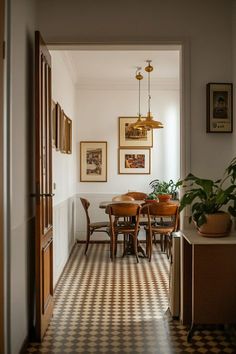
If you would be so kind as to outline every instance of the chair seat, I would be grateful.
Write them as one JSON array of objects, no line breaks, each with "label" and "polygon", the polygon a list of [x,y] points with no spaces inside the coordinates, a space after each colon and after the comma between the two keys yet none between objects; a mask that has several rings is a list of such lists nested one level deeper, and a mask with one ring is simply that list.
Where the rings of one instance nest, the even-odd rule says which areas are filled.
[{"label": "chair seat", "polygon": [[109,227],[110,225],[110,223],[108,222],[93,222],[95,223],[90,223],[90,227],[94,229],[105,227]]},{"label": "chair seat", "polygon": [[172,226],[170,227],[166,226],[154,227],[156,226],[152,227],[152,231],[159,234],[163,234],[172,233],[174,231],[174,227]]},{"label": "chair seat", "polygon": [[[123,226],[117,226],[115,230],[117,231],[115,232],[122,233],[128,233],[135,232],[135,225],[125,225]],[[139,226],[138,231],[140,228]]]}]

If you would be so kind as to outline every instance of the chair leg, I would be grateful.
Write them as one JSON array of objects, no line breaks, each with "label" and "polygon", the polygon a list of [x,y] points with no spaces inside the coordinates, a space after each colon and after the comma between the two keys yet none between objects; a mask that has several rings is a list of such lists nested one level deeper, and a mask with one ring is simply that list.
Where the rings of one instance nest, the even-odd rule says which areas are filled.
[{"label": "chair leg", "polygon": [[86,243],[84,255],[85,254],[86,256],[88,248],[90,240],[90,236],[92,235],[93,231],[92,229],[92,231],[88,228],[87,228]]},{"label": "chair leg", "polygon": [[149,240],[150,234],[149,230],[146,229],[146,257],[149,258]]},{"label": "chair leg", "polygon": [[164,252],[164,241],[163,236],[164,235],[160,234],[160,242],[161,252]]},{"label": "chair leg", "polygon": [[118,235],[115,235],[115,239],[114,252],[115,258],[117,254],[117,247]]},{"label": "chair leg", "polygon": [[126,234],[123,234],[123,256],[121,257],[124,257],[126,253]]},{"label": "chair leg", "polygon": [[112,262],[114,259],[114,250],[115,252],[114,246],[114,242],[115,236],[113,232],[111,232],[110,239],[110,257]]},{"label": "chair leg", "polygon": [[152,240],[153,236],[151,232],[150,231],[149,240],[150,244],[149,245],[149,263],[151,261],[152,253]]},{"label": "chair leg", "polygon": [[134,251],[136,258],[138,264],[139,262],[138,252],[137,243],[137,235],[133,235],[133,243]]}]

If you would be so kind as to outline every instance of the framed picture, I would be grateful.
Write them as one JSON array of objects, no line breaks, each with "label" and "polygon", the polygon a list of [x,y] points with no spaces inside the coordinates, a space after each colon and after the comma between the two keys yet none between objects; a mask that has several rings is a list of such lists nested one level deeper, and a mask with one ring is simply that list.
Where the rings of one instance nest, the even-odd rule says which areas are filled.
[{"label": "framed picture", "polygon": [[66,122],[67,118],[63,110],[61,108],[60,125],[60,150],[62,153],[66,153]]},{"label": "framed picture", "polygon": [[57,151],[60,150],[60,133],[61,135],[60,131],[61,121],[62,110],[60,105],[58,104],[60,103],[56,103],[56,126],[55,143],[55,147]]},{"label": "framed picture", "polygon": [[233,130],[233,87],[232,83],[208,83],[207,86],[207,132],[212,133],[214,132],[219,133],[231,133]]},{"label": "framed picture", "polygon": [[147,149],[130,149],[120,148],[118,154],[119,154],[118,159],[118,164],[119,174],[150,174],[150,149],[146,148]]},{"label": "framed picture", "polygon": [[72,152],[72,120],[68,117],[66,115],[65,128],[65,149],[67,154],[71,154]]},{"label": "framed picture", "polygon": [[136,117],[119,117],[119,144],[120,148],[123,147],[152,147],[153,145],[153,130],[147,131],[143,131],[136,129],[131,129],[130,130],[129,125],[136,122],[138,118]]},{"label": "framed picture", "polygon": [[80,182],[107,182],[107,142],[101,141],[80,141]]},{"label": "framed picture", "polygon": [[55,148],[56,146],[56,104],[52,99],[51,104],[51,111],[52,131],[51,136],[52,134],[52,147]]}]

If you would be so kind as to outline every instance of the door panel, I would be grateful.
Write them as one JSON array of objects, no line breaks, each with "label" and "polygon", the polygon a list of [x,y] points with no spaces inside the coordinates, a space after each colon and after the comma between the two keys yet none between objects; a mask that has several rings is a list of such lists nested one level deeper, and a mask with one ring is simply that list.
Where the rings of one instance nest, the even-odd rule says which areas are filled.
[{"label": "door panel", "polygon": [[35,120],[36,142],[35,148],[36,178],[36,336],[38,340],[42,339],[52,315],[53,305],[53,240],[52,199],[52,155],[51,132],[51,58],[46,46],[38,31],[36,33],[35,39],[36,55],[35,75],[36,81],[35,108]]}]

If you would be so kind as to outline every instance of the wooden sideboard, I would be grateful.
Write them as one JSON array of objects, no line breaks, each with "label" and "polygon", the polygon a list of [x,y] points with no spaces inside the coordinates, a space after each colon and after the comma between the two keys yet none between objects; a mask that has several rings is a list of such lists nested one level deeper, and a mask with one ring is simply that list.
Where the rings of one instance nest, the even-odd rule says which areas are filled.
[{"label": "wooden sideboard", "polygon": [[192,325],[188,335],[188,340],[190,340],[193,333],[194,329],[197,324],[231,324],[236,323],[236,232],[232,232],[229,237],[215,238],[208,238],[200,236],[195,230],[189,229],[182,230],[181,249],[181,308],[180,319],[182,323]]}]

